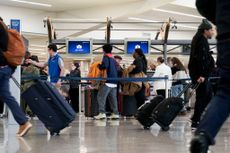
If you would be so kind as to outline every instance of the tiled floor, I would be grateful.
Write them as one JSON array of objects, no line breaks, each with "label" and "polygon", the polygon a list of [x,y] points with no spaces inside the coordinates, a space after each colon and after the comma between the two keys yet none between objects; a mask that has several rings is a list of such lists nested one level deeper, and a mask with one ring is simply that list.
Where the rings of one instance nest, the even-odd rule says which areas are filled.
[{"label": "tiled floor", "polygon": [[[157,125],[153,125],[150,130],[143,130],[135,120],[131,119],[122,119],[119,121],[96,121],[89,119],[88,120],[81,116],[82,117],[77,117],[76,121],[73,122],[72,126],[62,131],[61,136],[50,137],[40,121],[34,119],[33,123],[34,127],[25,138],[16,138],[15,133],[18,126],[11,125],[7,125],[6,119],[2,119],[0,122],[0,153],[188,153],[189,142],[192,136],[189,126],[188,117],[178,117],[172,125],[170,131],[163,133]],[[217,137],[217,145],[210,149],[215,153],[230,153],[230,122],[227,122]]]}]

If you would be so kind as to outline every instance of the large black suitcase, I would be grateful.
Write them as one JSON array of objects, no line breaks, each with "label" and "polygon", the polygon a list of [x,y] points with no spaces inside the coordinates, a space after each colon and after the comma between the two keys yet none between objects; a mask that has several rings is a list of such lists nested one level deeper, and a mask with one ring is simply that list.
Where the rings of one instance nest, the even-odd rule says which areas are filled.
[{"label": "large black suitcase", "polygon": [[136,100],[134,96],[123,95],[123,105],[122,103],[123,107],[122,105],[121,115],[124,116],[128,117],[135,116],[135,115],[137,111],[137,104]]},{"label": "large black suitcase", "polygon": [[[192,86],[192,84],[188,84],[184,89],[177,97],[172,97],[164,99],[153,111],[152,116],[152,120],[153,118],[154,122],[161,126],[161,127],[163,131],[167,131],[170,129],[169,127],[172,122],[176,117],[182,109],[183,108],[185,104],[184,99],[180,98],[183,93],[190,87]],[[193,88],[193,90],[191,94],[190,93],[190,98],[194,93],[196,88],[198,88],[199,84],[196,84]]]},{"label": "large black suitcase", "polygon": [[54,86],[50,83],[46,81],[38,80],[36,83],[29,88],[22,94],[22,98],[24,99],[31,109],[44,124],[46,128],[50,131],[51,135],[55,134],[59,134],[60,130],[61,130],[69,125],[75,118],[75,113],[71,106],[68,103],[60,94],[56,87]]},{"label": "large black suitcase", "polygon": [[155,107],[164,100],[164,97],[160,95],[155,97],[151,100],[149,101],[151,102],[147,102],[138,108],[136,116],[136,118],[139,122],[142,126],[143,124],[144,129],[149,129],[150,127],[154,122],[153,118],[151,116],[153,111]]}]

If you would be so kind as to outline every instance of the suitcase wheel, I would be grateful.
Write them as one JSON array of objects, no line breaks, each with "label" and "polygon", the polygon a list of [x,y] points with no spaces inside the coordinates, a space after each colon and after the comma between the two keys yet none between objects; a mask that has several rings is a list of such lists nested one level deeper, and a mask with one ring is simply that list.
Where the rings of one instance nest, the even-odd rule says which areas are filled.
[{"label": "suitcase wheel", "polygon": [[162,131],[168,131],[170,128],[171,127],[162,127]]},{"label": "suitcase wheel", "polygon": [[144,126],[144,130],[149,130],[151,128],[148,126]]},{"label": "suitcase wheel", "polygon": [[50,132],[50,135],[53,136],[59,136],[60,135],[60,131],[56,132]]}]

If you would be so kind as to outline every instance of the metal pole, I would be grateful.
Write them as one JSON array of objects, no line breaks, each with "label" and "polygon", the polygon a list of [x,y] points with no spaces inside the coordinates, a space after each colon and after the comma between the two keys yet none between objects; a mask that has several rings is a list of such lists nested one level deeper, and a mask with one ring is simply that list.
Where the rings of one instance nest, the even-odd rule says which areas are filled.
[{"label": "metal pole", "polygon": [[166,77],[165,82],[165,98],[168,98],[168,93],[169,95],[168,90],[169,90],[168,87],[168,83],[169,79],[167,74],[165,77]]},{"label": "metal pole", "polygon": [[163,46],[163,54],[165,61],[166,65],[167,63],[167,43],[164,43]]},{"label": "metal pole", "polygon": [[81,104],[82,100],[81,93],[81,88],[82,86],[80,82],[79,85],[79,114],[81,114],[81,109],[82,105]]}]

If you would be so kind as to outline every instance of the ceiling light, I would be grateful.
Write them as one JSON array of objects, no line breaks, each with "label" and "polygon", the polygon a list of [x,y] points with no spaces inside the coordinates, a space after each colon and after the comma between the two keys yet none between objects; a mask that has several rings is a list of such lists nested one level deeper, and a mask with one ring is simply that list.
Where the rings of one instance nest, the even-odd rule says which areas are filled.
[{"label": "ceiling light", "polygon": [[171,11],[162,9],[158,9],[154,8],[151,10],[156,11],[167,13],[179,15],[191,17],[196,18],[203,19],[203,17],[201,16],[189,14],[175,11]]},{"label": "ceiling light", "polygon": [[[130,17],[127,19],[133,20],[147,22],[161,22],[159,21],[152,20],[139,18],[134,17]],[[176,26],[180,27],[193,29],[197,29],[198,28],[194,26],[184,25],[176,23]]]},{"label": "ceiling light", "polygon": [[52,5],[50,4],[41,3],[28,1],[20,0],[12,0],[10,1],[21,3],[28,4],[41,6],[46,7],[52,7]]},{"label": "ceiling light", "polygon": [[186,7],[195,8],[196,8],[195,4],[195,0],[175,0],[175,1],[170,4],[172,4]]},{"label": "ceiling light", "polygon": [[130,17],[127,19],[133,20],[147,22],[159,22],[157,21],[151,20],[139,18],[134,17]]}]

